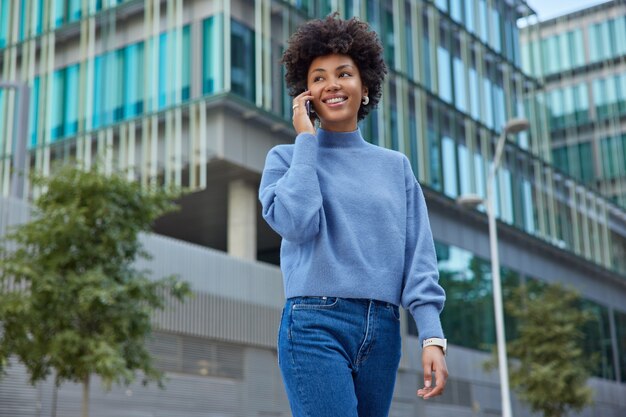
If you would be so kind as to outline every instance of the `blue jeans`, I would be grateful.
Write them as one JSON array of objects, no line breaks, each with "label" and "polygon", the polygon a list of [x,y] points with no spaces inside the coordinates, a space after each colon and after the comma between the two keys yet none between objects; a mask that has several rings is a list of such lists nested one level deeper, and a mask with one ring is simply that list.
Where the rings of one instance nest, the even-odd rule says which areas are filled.
[{"label": "blue jeans", "polygon": [[293,417],[387,417],[392,399],[396,376],[401,354],[401,342],[398,307],[390,303],[373,300],[329,297],[295,297],[287,300],[282,315],[278,338],[278,362],[291,408]]}]

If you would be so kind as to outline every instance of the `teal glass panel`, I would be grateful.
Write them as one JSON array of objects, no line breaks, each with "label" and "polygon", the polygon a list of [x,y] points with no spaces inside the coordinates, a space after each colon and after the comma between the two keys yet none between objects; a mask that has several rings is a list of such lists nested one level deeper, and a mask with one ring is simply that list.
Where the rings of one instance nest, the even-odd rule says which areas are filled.
[{"label": "teal glass panel", "polygon": [[8,34],[10,9],[10,4],[11,0],[0,0],[0,48],[4,48],[8,42]]},{"label": "teal glass panel", "polygon": [[[33,80],[33,84],[31,90],[30,102],[29,119],[29,126],[28,143],[30,148],[34,147],[38,144],[37,131],[37,125],[39,118],[39,108],[40,86],[40,77],[38,76]],[[1,108],[0,110],[0,114],[2,114]]]},{"label": "teal glass panel", "polygon": [[422,75],[422,83],[428,91],[432,91],[431,59],[430,60],[431,43],[429,38],[428,29],[428,18],[423,18],[424,26],[422,37],[422,46],[421,50],[422,56],[421,63],[422,67],[420,72]]},{"label": "teal glass panel", "polygon": [[123,91],[124,97],[124,119],[128,119],[139,115],[143,112],[144,80],[143,68],[144,64],[144,43],[140,42],[127,46],[123,51],[124,56],[123,63],[124,67],[123,71],[125,83]]},{"label": "teal glass panel", "polygon": [[536,230],[534,219],[534,204],[532,192],[532,185],[530,181],[524,178],[522,181],[522,202],[524,214],[524,230],[531,234],[535,234]]},{"label": "teal glass panel", "polygon": [[459,56],[455,56],[453,60],[454,82],[454,101],[457,108],[463,112],[467,112],[467,98],[465,80],[465,67]]},{"label": "teal glass panel", "polygon": [[385,60],[387,64],[390,68],[394,68],[396,64],[395,61],[395,41],[393,21],[393,16],[392,12],[389,8],[385,8],[384,14],[385,18],[384,23],[384,52]]},{"label": "teal glass panel", "polygon": [[463,7],[462,5],[463,1],[461,0],[450,0],[450,13],[452,18],[458,22],[461,23],[463,22]]},{"label": "teal glass panel", "polygon": [[449,103],[452,103],[452,87],[451,64],[450,52],[445,47],[441,45],[437,47],[438,59],[437,66],[439,81],[438,85],[439,89],[439,97],[443,100]]},{"label": "teal glass panel", "polygon": [[579,164],[579,169],[580,179],[585,182],[593,181],[594,177],[593,156],[592,152],[591,143],[582,143],[578,144]]},{"label": "teal glass panel", "polygon": [[483,116],[483,121],[486,125],[492,129],[495,129],[494,122],[494,112],[492,90],[491,81],[486,76],[483,80],[483,91],[485,111],[486,112]]},{"label": "teal glass panel", "polygon": [[605,21],[600,24],[600,36],[602,44],[603,49],[601,54],[600,59],[608,59],[612,57],[613,53],[609,21]]},{"label": "teal glass panel", "polygon": [[94,82],[93,89],[94,87],[93,100],[93,118],[92,122],[93,128],[98,128],[102,126],[106,123],[106,118],[104,102],[105,81],[104,76],[105,73],[104,68],[105,60],[103,56],[96,56],[94,60]]},{"label": "teal glass panel", "polygon": [[446,332],[446,337],[450,343],[473,349],[488,351],[495,342],[495,325],[493,313],[493,301],[491,281],[490,263],[477,257],[468,251],[451,246],[435,242],[441,285],[445,288],[447,297],[446,306],[441,316],[442,325]]},{"label": "teal glass panel", "polygon": [[64,136],[73,136],[78,131],[78,103],[79,95],[78,91],[79,83],[79,65],[77,64],[66,68],[65,71],[64,98]]},{"label": "teal glass panel", "polygon": [[626,16],[622,16],[615,19],[614,34],[614,38],[616,48],[615,55],[620,56],[626,54]]},{"label": "teal glass panel", "polygon": [[502,34],[501,27],[502,27],[501,22],[501,15],[499,10],[500,2],[492,2],[493,7],[491,11],[492,25],[493,30],[492,37],[492,41],[491,46],[498,52],[502,52],[502,43],[501,38]]},{"label": "teal glass panel", "polygon": [[408,78],[416,82],[419,78],[416,69],[414,66],[413,54],[419,53],[414,48],[414,42],[413,37],[415,36],[413,27],[410,20],[410,15],[405,16],[405,49],[403,52],[405,61],[407,65]]},{"label": "teal glass panel", "polygon": [[442,158],[443,166],[444,194],[452,198],[459,196],[458,189],[457,165],[456,152],[456,145],[454,139],[446,135],[442,136]]},{"label": "teal glass panel", "polygon": [[419,159],[418,152],[419,141],[418,140],[418,127],[416,117],[414,116],[416,111],[416,102],[417,98],[414,91],[411,91],[409,95],[409,110],[407,120],[408,118],[409,130],[409,156],[411,163],[414,172],[418,172]]},{"label": "teal glass panel", "polygon": [[18,37],[20,41],[24,40],[28,30],[28,24],[26,12],[27,12],[26,7],[27,4],[26,1],[22,1],[20,4],[19,18]]},{"label": "teal glass panel", "polygon": [[124,71],[123,58],[123,48],[109,52],[108,57],[109,62],[107,67],[109,72],[107,75],[108,82],[107,95],[107,110],[110,115],[111,123],[123,120],[124,108],[124,104],[123,100],[124,88],[123,69]]},{"label": "teal glass panel", "polygon": [[588,91],[586,83],[578,85],[574,87],[576,107],[576,120],[578,124],[585,123],[589,121],[589,98]]},{"label": "teal glass panel", "polygon": [[563,124],[566,127],[576,125],[576,119],[575,114],[576,110],[575,105],[574,88],[570,86],[563,89],[563,113],[564,117]]},{"label": "teal glass panel", "polygon": [[621,372],[620,379],[622,383],[626,382],[626,312],[618,311],[614,311],[614,315],[616,331],[617,341],[617,347],[619,358],[619,367]]},{"label": "teal glass panel", "polygon": [[585,65],[583,34],[581,29],[576,29],[570,33],[570,44],[572,59],[572,63],[574,67]]},{"label": "teal glass panel", "polygon": [[495,104],[494,102],[495,107],[494,111],[495,117],[495,129],[501,129],[505,125],[506,113],[505,115],[506,109],[504,94],[501,84],[502,82],[501,75],[500,73],[497,82],[493,84],[493,93]]},{"label": "teal glass panel", "polygon": [[593,375],[607,379],[615,379],[615,369],[612,352],[609,318],[609,312],[606,307],[588,300],[583,300],[583,308],[592,315],[592,320],[584,326],[585,340],[584,349],[588,356],[594,359]]},{"label": "teal glass panel", "polygon": [[223,58],[224,54],[223,41],[223,14],[208,17],[204,22],[203,29],[203,94],[211,94],[223,90]]},{"label": "teal glass panel", "polygon": [[476,0],[465,0],[461,2],[465,7],[465,21],[468,32],[474,33],[476,29],[475,26],[475,14],[474,9]]},{"label": "teal glass panel", "polygon": [[67,17],[68,22],[71,22],[80,20],[81,16],[81,12],[82,0],[67,0]]},{"label": "teal glass panel", "polygon": [[447,12],[448,10],[448,0],[435,0],[435,3],[436,7],[443,11]]},{"label": "teal glass panel", "polygon": [[181,67],[182,73],[182,86],[181,97],[183,101],[189,100],[191,93],[191,28],[189,24],[183,28],[182,37],[182,48],[183,46]]},{"label": "teal glass panel", "polygon": [[479,34],[481,39],[484,43],[488,42],[489,33],[487,4],[486,0],[478,0],[479,12]]},{"label": "teal glass panel", "polygon": [[476,69],[473,67],[469,67],[469,88],[471,112],[472,118],[476,120],[480,120],[480,101],[479,88],[478,75]]},{"label": "teal glass panel", "polygon": [[606,99],[607,97],[605,86],[606,84],[604,79],[594,79],[593,82],[593,94],[596,112],[597,119],[605,119],[608,115],[608,103]]},{"label": "teal glass panel", "polygon": [[159,68],[158,73],[158,108],[162,109],[169,105],[173,104],[173,91],[169,91],[168,84],[171,84],[173,74],[170,74],[170,65],[171,59],[168,53],[168,38],[174,35],[171,33],[165,32],[160,34],[159,38],[158,55]]},{"label": "teal glass panel", "polygon": [[52,78],[52,104],[49,109],[50,113],[50,124],[51,128],[50,137],[53,142],[58,139],[64,136],[64,124],[63,115],[64,101],[63,103],[65,89],[64,84],[64,70],[62,69],[54,72]]},{"label": "teal glass panel", "polygon": [[559,70],[564,71],[571,70],[572,66],[568,37],[568,33],[562,33],[556,37],[559,51],[560,55],[558,55],[559,59]]},{"label": "teal glass panel", "polygon": [[[430,186],[438,191],[442,191],[441,164],[441,142],[436,130],[431,119],[432,115],[429,115],[429,119],[427,127],[427,131],[429,151],[429,162]],[[428,110],[432,113],[432,108]]]},{"label": "teal glass panel", "polygon": [[485,172],[484,157],[479,153],[474,153],[474,174],[475,180],[476,194],[484,198],[486,197],[486,177]]},{"label": "teal glass panel", "polygon": [[458,170],[460,174],[459,177],[460,181],[459,182],[460,189],[459,192],[460,195],[465,195],[469,194],[473,191],[471,185],[470,164],[470,155],[467,148],[463,143],[459,143],[458,148]]},{"label": "teal glass panel", "polygon": [[253,30],[245,25],[233,19],[231,22],[231,87],[233,92],[251,101],[255,101],[255,67],[254,63],[255,55],[255,43]]},{"label": "teal glass panel", "polygon": [[54,4],[54,11],[53,9],[54,17],[54,26],[55,28],[61,26],[65,23],[66,11],[66,2],[64,1],[56,1]]}]

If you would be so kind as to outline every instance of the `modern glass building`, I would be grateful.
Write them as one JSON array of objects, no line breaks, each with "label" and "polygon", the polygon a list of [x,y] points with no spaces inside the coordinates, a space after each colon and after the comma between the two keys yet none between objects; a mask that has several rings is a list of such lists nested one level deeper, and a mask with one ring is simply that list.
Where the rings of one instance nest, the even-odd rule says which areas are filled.
[{"label": "modern glass building", "polygon": [[[597,402],[581,415],[617,416],[623,414],[626,381],[626,211],[578,178],[551,165],[554,142],[543,79],[523,70],[518,21],[532,22],[534,12],[521,0],[26,0],[0,0],[0,80],[29,84],[32,92],[27,139],[27,170],[50,174],[57,163],[76,159],[87,167],[98,161],[104,171],[120,170],[143,184],[175,184],[195,190],[181,200],[182,210],[157,222],[156,234],[143,240],[155,259],[146,265],[158,276],[174,272],[191,282],[197,295],[192,301],[156,316],[157,333],[149,345],[170,379],[165,391],[135,385],[106,394],[93,387],[92,415],[115,416],[130,412],[148,416],[289,416],[274,351],[283,298],[279,261],[280,238],[261,220],[257,191],[266,153],[273,145],[292,142],[291,101],[285,90],[280,59],[287,38],[301,22],[336,11],[368,21],[383,40],[389,72],[380,106],[360,125],[366,140],[406,153],[424,189],[436,243],[442,283],[449,295],[442,323],[452,347],[448,359],[451,376],[445,396],[425,403],[414,396],[421,377],[421,353],[413,321],[403,314],[403,353],[391,415],[501,415],[497,374],[482,369],[495,338],[486,214],[455,205],[455,198],[470,192],[484,196],[495,143],[508,119],[522,116],[532,121],[530,131],[508,139],[496,189],[504,293],[517,286],[561,282],[580,290],[595,319],[586,329],[586,351],[599,354],[591,382]],[[23,370],[17,363],[0,383],[0,417],[49,415],[52,404],[52,383],[28,387]],[[25,204],[10,198],[17,111],[14,89],[0,90],[0,189],[3,212],[12,223]],[[79,388],[68,383],[58,392],[59,415],[78,415]],[[514,401],[515,416],[531,416],[525,405]],[[42,191],[25,182],[24,195],[36,196]],[[538,26],[528,26],[527,32],[537,37]],[[509,320],[508,335],[514,337],[514,324]]]},{"label": "modern glass building", "polygon": [[523,69],[543,83],[542,96],[549,110],[548,123],[552,138],[552,156],[555,167],[602,193],[621,206],[626,206],[626,2],[616,0],[543,22],[533,22],[521,31]]}]

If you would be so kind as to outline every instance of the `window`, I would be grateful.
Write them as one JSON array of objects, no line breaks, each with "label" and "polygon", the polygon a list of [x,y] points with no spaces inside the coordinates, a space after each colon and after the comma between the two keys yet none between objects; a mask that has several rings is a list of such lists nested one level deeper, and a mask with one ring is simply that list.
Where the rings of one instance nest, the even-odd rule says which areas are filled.
[{"label": "window", "polygon": [[585,344],[584,349],[590,358],[595,358],[594,375],[606,379],[615,379],[615,371],[612,352],[609,318],[609,312],[607,308],[594,302],[584,299],[582,307],[592,315],[592,320],[585,325],[583,329],[585,336]]},{"label": "window", "polygon": [[469,251],[435,242],[441,285],[446,289],[447,299],[446,307],[441,315],[442,325],[445,329],[449,343],[480,350],[488,351],[495,342],[495,326],[493,312],[493,302],[491,280],[491,268],[489,262],[473,255]]},{"label": "window", "polygon": [[616,311],[614,313],[616,331],[617,341],[617,348],[619,355],[619,361],[621,373],[620,381],[626,382],[626,312]]},{"label": "window", "polygon": [[[437,47],[438,57],[438,72],[439,78],[438,89],[440,98],[448,103],[452,103],[452,87],[451,64],[450,53],[443,44]],[[442,43],[444,42],[445,38],[441,38]]]},{"label": "window", "polygon": [[467,100],[465,81],[465,67],[462,61],[459,56],[455,56],[453,61],[454,79],[454,84],[455,104],[458,109],[464,112],[467,112],[466,98]]},{"label": "window", "polygon": [[9,27],[9,17],[10,15],[9,11],[11,0],[0,0],[0,48],[4,48],[8,43]]},{"label": "window", "polygon": [[74,135],[77,131],[78,119],[78,86],[79,64],[71,66],[55,71],[53,75],[51,117],[50,123],[51,137],[52,141],[62,138]]},{"label": "window", "polygon": [[443,135],[442,140],[442,153],[444,188],[444,192],[448,197],[454,198],[458,196],[457,164],[456,155],[456,147],[454,139],[453,139],[447,135]]},{"label": "window", "polygon": [[223,43],[222,39],[223,27],[223,14],[211,16],[204,21],[203,32],[203,94],[211,94],[223,90]]},{"label": "window", "polygon": [[[38,142],[37,133],[37,126],[39,118],[39,113],[40,85],[40,77],[38,76],[34,79],[32,87],[30,100],[29,121],[29,145],[31,148],[36,146]],[[0,109],[0,114],[3,114],[1,107]],[[0,131],[2,131],[1,126],[0,127]]]},{"label": "window", "polygon": [[124,67],[123,71],[125,83],[124,91],[124,118],[127,119],[137,116],[143,113],[143,95],[144,85],[143,80],[144,78],[141,69],[144,64],[144,43],[140,42],[128,46],[123,50],[124,58],[123,56]]},{"label": "window", "polygon": [[430,175],[430,186],[437,190],[442,191],[441,174],[441,144],[438,133],[433,125],[432,116],[432,108],[429,108],[429,117],[427,131],[429,151]]},{"label": "window", "polygon": [[254,55],[255,51],[254,40],[254,35],[253,30],[233,19],[231,22],[231,86],[233,92],[251,101],[255,100],[255,74]]}]

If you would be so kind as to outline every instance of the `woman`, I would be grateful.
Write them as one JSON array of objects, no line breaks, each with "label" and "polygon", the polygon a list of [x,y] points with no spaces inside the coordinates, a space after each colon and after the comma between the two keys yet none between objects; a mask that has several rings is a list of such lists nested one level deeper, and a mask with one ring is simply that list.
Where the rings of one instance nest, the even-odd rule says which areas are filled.
[{"label": "woman", "polygon": [[[268,153],[259,191],[265,221],[282,236],[281,261],[286,299],[278,336],[278,360],[293,415],[297,417],[380,417],[388,415],[401,353],[398,305],[409,310],[416,321],[423,347],[424,385],[416,394],[426,399],[442,394],[446,382],[445,343],[439,317],[446,295],[439,285],[436,257],[423,194],[405,155],[370,144],[363,139],[357,125],[379,101],[386,69],[378,36],[366,24],[355,19],[343,20],[334,15],[321,20],[307,22],[294,33],[283,56],[287,84],[293,97],[293,124],[297,134],[294,145],[278,145]],[[315,113],[307,114],[307,101]],[[319,121],[319,129],[315,128],[313,120]]]}]

